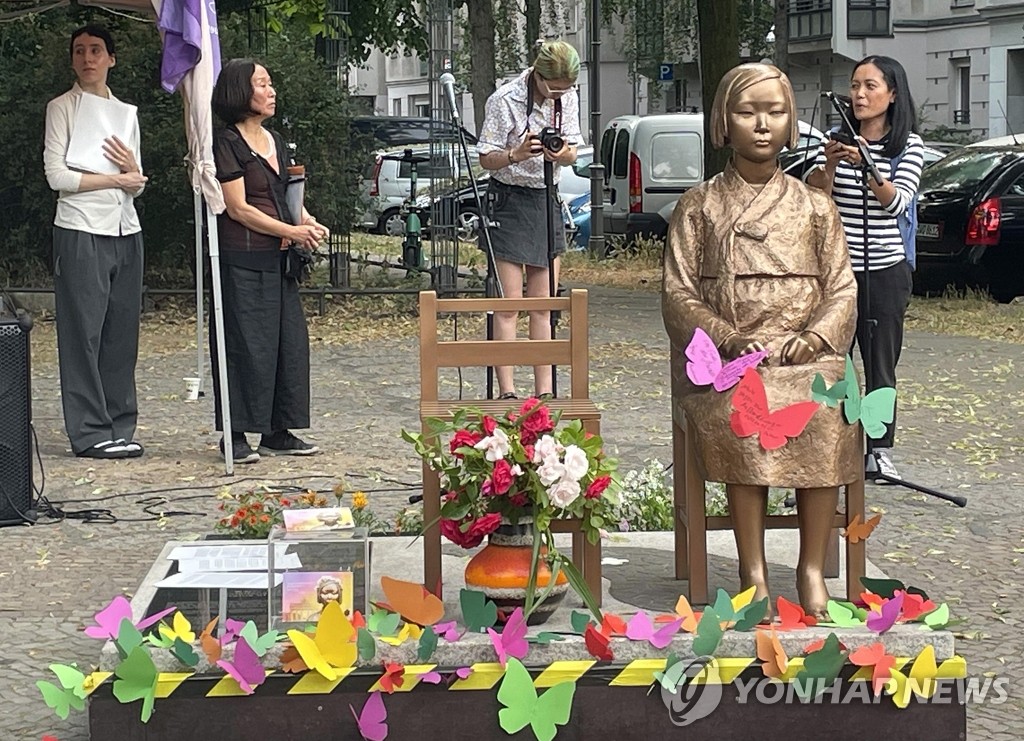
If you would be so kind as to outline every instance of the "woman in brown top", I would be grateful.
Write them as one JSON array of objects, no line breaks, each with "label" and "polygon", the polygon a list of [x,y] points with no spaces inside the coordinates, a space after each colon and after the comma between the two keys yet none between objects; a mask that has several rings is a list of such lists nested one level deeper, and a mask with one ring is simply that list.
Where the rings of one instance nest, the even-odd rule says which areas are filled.
[{"label": "woman in brown top", "polygon": [[719,85],[711,115],[712,145],[732,147],[733,155],[725,171],[682,196],[670,223],[664,270],[663,317],[672,342],[673,396],[697,431],[697,456],[709,480],[724,482],[738,550],[742,588],[757,587],[756,600],[769,595],[764,544],[767,486],[796,487],[801,545],[798,567],[798,592],[804,608],[817,615],[825,611],[828,596],[822,572],[840,485],[854,480],[863,469],[858,426],[847,425],[838,408],[818,407],[803,432],[777,449],[764,450],[757,435],[740,438],[730,425],[733,393],[693,386],[686,377],[684,350],[698,327],[708,334],[726,361],[762,349],[770,353],[757,372],[762,377],[770,410],[811,399],[811,382],[819,371],[830,384],[842,378],[855,327],[856,289],[841,223],[834,203],[820,192],[782,173],[776,161],[781,148],[797,140],[797,119],[792,89],[786,76],[771,65],[745,63],[727,73]]},{"label": "woman in brown top", "polygon": [[[250,59],[228,61],[219,76],[211,100],[212,109],[227,125],[214,133],[214,156],[227,210],[218,217],[222,290],[234,461],[242,464],[258,461],[261,453],[271,455],[311,455],[319,449],[293,435],[291,429],[309,427],[310,407],[308,331],[298,292],[298,281],[285,275],[287,245],[293,242],[312,249],[328,236],[328,231],[303,209],[300,220],[289,214],[285,196],[290,158],[282,138],[262,125],[276,111],[276,95],[267,69]],[[211,349],[218,429],[222,429],[214,325],[211,321]],[[249,446],[245,432],[262,432],[258,453]]]}]

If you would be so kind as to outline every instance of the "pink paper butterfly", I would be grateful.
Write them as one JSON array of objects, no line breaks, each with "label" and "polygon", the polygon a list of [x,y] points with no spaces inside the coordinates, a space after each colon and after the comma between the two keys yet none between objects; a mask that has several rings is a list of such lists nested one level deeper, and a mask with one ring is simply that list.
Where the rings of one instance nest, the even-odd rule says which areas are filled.
[{"label": "pink paper butterfly", "polygon": [[116,639],[123,620],[128,619],[140,632],[160,621],[165,616],[173,612],[176,608],[172,606],[137,623],[133,622],[133,613],[129,602],[124,596],[116,596],[108,605],[95,615],[93,619],[96,625],[85,628],[84,633],[89,637],[102,640]]},{"label": "pink paper butterfly", "polygon": [[377,691],[370,695],[358,716],[350,703],[350,710],[357,723],[358,729],[361,736],[368,741],[384,741],[387,737],[389,730],[386,723],[387,713],[381,692]]},{"label": "pink paper butterfly", "polygon": [[866,623],[868,629],[879,634],[884,633],[894,626],[901,613],[904,596],[902,592],[897,591],[893,597],[887,600],[880,606],[880,610],[876,613],[873,609],[867,614]]},{"label": "pink paper butterfly", "polygon": [[685,351],[688,361],[686,365],[687,376],[694,385],[701,386],[712,385],[716,391],[723,392],[736,385],[747,368],[755,367],[767,357],[767,351],[759,351],[742,356],[724,364],[716,345],[707,333],[698,327]]},{"label": "pink paper butterfly", "polygon": [[435,633],[449,642],[456,642],[464,635],[457,630],[457,621],[450,621],[448,622],[435,624],[433,627]]},{"label": "pink paper butterfly", "polygon": [[215,663],[236,680],[239,686],[245,694],[250,695],[254,693],[256,687],[260,685],[265,681],[266,673],[256,653],[244,638],[239,638],[235,644],[234,657],[232,663],[222,659]]},{"label": "pink paper butterfly", "polygon": [[676,620],[655,631],[652,623],[646,613],[638,612],[628,622],[626,628],[626,638],[636,641],[647,640],[654,648],[663,649],[671,643],[673,637],[680,629],[683,619]]},{"label": "pink paper butterfly", "polygon": [[512,613],[500,634],[488,627],[487,631],[498,655],[500,664],[503,668],[510,656],[521,660],[526,657],[530,646],[526,640],[527,626],[521,607],[517,607]]}]

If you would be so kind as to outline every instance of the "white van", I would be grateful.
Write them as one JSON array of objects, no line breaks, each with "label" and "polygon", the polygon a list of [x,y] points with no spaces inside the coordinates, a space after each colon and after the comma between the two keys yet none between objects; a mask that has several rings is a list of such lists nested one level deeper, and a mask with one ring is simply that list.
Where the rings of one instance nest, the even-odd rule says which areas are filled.
[{"label": "white van", "polygon": [[605,174],[604,230],[607,235],[625,235],[627,243],[638,237],[665,237],[671,212],[682,193],[703,181],[703,115],[699,113],[675,113],[640,116],[632,115],[616,117],[608,123],[603,133],[600,152]]}]

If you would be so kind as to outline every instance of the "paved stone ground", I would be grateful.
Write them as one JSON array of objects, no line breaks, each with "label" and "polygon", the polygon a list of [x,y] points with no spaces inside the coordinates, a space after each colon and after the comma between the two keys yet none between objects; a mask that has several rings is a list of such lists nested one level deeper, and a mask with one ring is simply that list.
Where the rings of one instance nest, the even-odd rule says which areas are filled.
[{"label": "paved stone ground", "polygon": [[[0,530],[0,695],[6,704],[0,715],[0,740],[28,741],[53,732],[62,741],[87,739],[85,714],[74,714],[64,723],[51,716],[34,686],[48,663],[77,661],[86,666],[97,658],[99,647],[79,632],[90,616],[116,593],[132,593],[167,539],[189,538],[213,530],[216,487],[252,487],[254,480],[325,487],[344,474],[350,487],[364,488],[381,514],[395,511],[418,486],[419,467],[398,435],[400,427],[415,427],[418,380],[415,339],[353,345],[313,337],[313,428],[307,436],[326,450],[312,459],[275,459],[236,468],[234,478],[224,478],[212,425],[212,401],[184,402],[182,377],[195,374],[195,349],[146,354],[138,363],[142,413],[139,436],[149,452],[140,460],[91,463],[71,457],[63,433],[51,333],[44,328],[34,336],[33,405],[48,499],[70,512],[88,507],[108,508],[118,522],[89,524],[74,520]],[[901,367],[905,380],[897,462],[907,479],[969,496],[971,505],[963,510],[903,488],[869,486],[868,505],[886,513],[868,544],[869,558],[893,576],[926,589],[963,619],[959,647],[973,675],[998,674],[1014,682],[1006,704],[971,706],[969,738],[1008,741],[1024,738],[1024,702],[1020,596],[1024,586],[1019,562],[1024,551],[1024,490],[1018,458],[1023,448],[1024,346],[911,332]],[[591,292],[592,394],[604,408],[603,434],[627,471],[653,456],[667,463],[671,456],[668,377],[658,295],[595,288]],[[481,384],[474,371],[465,381]]]}]

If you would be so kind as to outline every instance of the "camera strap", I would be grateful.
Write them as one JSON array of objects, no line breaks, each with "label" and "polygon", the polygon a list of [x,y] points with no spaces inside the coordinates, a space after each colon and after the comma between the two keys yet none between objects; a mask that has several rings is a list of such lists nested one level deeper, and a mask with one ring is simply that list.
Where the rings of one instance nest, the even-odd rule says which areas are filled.
[{"label": "camera strap", "polygon": [[[526,125],[524,130],[524,134],[530,131],[530,120],[534,107],[534,92],[536,85],[534,78],[535,72],[532,71],[528,79],[528,90],[526,110]],[[554,116],[553,127],[561,131],[562,123],[562,103],[561,98],[554,98]]]}]

